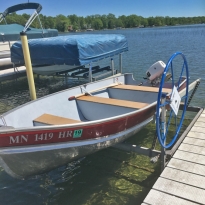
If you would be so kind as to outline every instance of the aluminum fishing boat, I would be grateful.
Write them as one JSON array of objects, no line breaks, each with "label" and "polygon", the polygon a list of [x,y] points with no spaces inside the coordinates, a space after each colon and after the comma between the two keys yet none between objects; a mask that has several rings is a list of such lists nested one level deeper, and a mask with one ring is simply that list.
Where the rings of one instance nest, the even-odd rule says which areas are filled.
[{"label": "aluminum fishing boat", "polygon": [[[172,72],[170,76],[166,70],[170,64],[159,61],[151,66],[146,73],[148,78],[142,82],[138,82],[134,79],[132,74],[124,74],[120,73],[109,78],[61,91],[27,103],[5,113],[0,116],[0,164],[12,177],[23,178],[47,172],[82,157],[100,150],[114,145],[125,140],[139,131],[140,129],[151,121],[156,111],[157,100],[159,92],[169,98],[172,93],[173,87],[177,88],[180,97],[184,97],[187,102],[187,95],[188,91],[194,88],[195,83],[189,84],[187,76],[182,76],[174,82]],[[41,40],[30,40],[29,45],[32,64],[36,65],[44,63],[59,65],[64,64],[72,66],[81,66],[87,64],[119,54],[121,59],[122,52],[128,51],[128,45],[125,37],[121,35],[92,35],[80,35],[82,36],[60,37],[54,41],[48,39],[43,41],[48,41],[43,44]],[[12,46],[11,53],[12,62],[24,62],[24,58],[22,52],[22,44],[19,41]],[[162,76],[164,83],[162,87],[158,87]],[[90,66],[90,76],[92,73],[92,66]],[[174,56],[183,55],[177,52]]]}]

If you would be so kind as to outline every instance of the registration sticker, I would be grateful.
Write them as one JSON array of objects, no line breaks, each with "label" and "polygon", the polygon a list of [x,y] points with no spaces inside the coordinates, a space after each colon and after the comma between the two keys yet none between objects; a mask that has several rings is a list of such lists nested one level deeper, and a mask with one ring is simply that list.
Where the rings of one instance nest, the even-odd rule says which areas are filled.
[{"label": "registration sticker", "polygon": [[77,138],[81,137],[83,130],[84,129],[80,129],[78,130],[74,130],[73,137],[73,138]]}]

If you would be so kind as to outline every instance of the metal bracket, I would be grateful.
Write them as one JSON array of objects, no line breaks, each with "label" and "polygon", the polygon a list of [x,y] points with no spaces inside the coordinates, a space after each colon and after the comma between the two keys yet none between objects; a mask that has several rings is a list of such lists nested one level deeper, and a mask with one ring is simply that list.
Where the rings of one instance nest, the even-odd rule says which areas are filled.
[{"label": "metal bracket", "polygon": [[82,91],[86,92],[84,93],[89,95],[92,96],[92,94],[91,93],[87,91],[85,87],[80,86],[81,90]]}]

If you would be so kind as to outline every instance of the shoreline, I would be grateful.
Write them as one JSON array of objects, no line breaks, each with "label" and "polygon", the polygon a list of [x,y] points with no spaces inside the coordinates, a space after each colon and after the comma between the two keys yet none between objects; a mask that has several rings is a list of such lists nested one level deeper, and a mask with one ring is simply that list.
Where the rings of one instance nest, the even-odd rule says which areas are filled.
[{"label": "shoreline", "polygon": [[186,27],[197,26],[205,26],[205,24],[203,23],[201,24],[182,24],[172,25],[156,26],[139,27],[125,28],[120,28],[106,29],[94,30],[96,29],[88,30],[79,30],[73,31],[59,32],[59,34],[72,33],[88,32],[89,33],[101,31],[105,31],[120,30],[136,29],[144,29],[159,28],[170,28],[179,27],[183,27],[188,26]]}]

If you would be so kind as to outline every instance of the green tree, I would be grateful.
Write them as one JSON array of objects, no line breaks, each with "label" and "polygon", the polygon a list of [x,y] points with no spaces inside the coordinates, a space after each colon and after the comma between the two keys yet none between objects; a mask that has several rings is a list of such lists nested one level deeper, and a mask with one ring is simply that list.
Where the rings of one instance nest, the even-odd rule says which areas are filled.
[{"label": "green tree", "polygon": [[141,18],[140,23],[141,26],[147,27],[148,25],[148,20],[145,18]]},{"label": "green tree", "polygon": [[86,17],[85,18],[86,28],[92,28],[92,24],[93,18],[92,16],[88,16]]},{"label": "green tree", "polygon": [[168,16],[166,16],[165,19],[165,25],[171,25],[171,18]]},{"label": "green tree", "polygon": [[124,27],[122,20],[118,18],[117,20],[116,18],[116,27]]},{"label": "green tree", "polygon": [[121,21],[123,25],[123,27],[127,27],[126,28],[128,27],[127,18],[125,15],[121,15],[123,16],[119,16],[118,19],[121,20]]},{"label": "green tree", "polygon": [[165,25],[164,21],[165,23],[164,18],[165,17],[158,16],[157,15],[154,19],[154,25],[157,26],[161,26]]},{"label": "green tree", "polygon": [[[15,13],[13,13],[11,14],[6,17],[6,21],[8,24],[18,23],[17,19],[18,17],[19,16]],[[4,24],[5,22],[3,21],[2,23]]]},{"label": "green tree", "polygon": [[108,28],[111,29],[115,28],[115,20],[114,19],[110,19],[108,22]]},{"label": "green tree", "polygon": [[58,31],[63,32],[64,32],[68,30],[68,26],[70,25],[70,21],[66,16],[62,15],[57,15],[56,18],[55,27]]},{"label": "green tree", "polygon": [[116,18],[114,14],[109,13],[107,16],[108,22],[108,28],[111,29],[115,28]]},{"label": "green tree", "polygon": [[172,25],[172,26],[177,24],[178,22],[177,23],[177,18],[173,17],[170,19],[170,25]]},{"label": "green tree", "polygon": [[49,28],[54,28],[55,26],[55,21],[53,17],[50,16],[46,17],[45,15],[43,26],[44,24],[44,27],[48,29]]},{"label": "green tree", "polygon": [[154,17],[150,17],[146,20],[148,20],[148,25],[150,26],[154,26],[155,21],[154,23]]},{"label": "green tree", "polygon": [[[187,24],[196,24],[205,23],[205,16],[191,17],[172,17],[166,16],[164,17],[160,16],[144,18],[142,16],[138,16],[134,14],[127,16],[123,15],[116,18],[114,14],[109,13],[108,15],[101,15],[97,14],[84,17],[80,17],[74,14],[69,16],[59,15],[55,17],[47,16],[43,16],[41,13],[39,16],[42,22],[43,27],[48,28],[55,28],[62,32],[67,31],[68,26],[72,25],[73,29],[76,30],[89,28],[93,28],[98,29],[107,28],[112,29],[116,27],[123,27],[128,28],[140,26],[159,26],[170,25],[170,26],[178,24],[184,25]],[[29,19],[30,15],[26,14],[19,15],[15,13],[12,13],[6,16],[6,20],[8,24],[16,23],[20,24],[24,26],[28,19]],[[31,27],[40,28],[40,24],[36,18],[31,25]],[[3,20],[0,24],[6,24]]]},{"label": "green tree", "polygon": [[81,30],[84,29],[88,28],[86,26],[86,25],[84,17],[78,17],[78,23]]},{"label": "green tree", "polygon": [[130,28],[139,26],[140,21],[139,20],[138,16],[133,14],[131,16],[130,14],[127,18],[127,22],[128,22],[127,26],[130,27]]},{"label": "green tree", "polygon": [[100,18],[103,24],[103,28],[108,28],[108,20],[106,15],[102,15]]},{"label": "green tree", "polygon": [[72,25],[76,23],[78,24],[78,16],[74,14],[72,15],[68,15],[67,17],[70,21]]},{"label": "green tree", "polygon": [[97,30],[99,30],[103,28],[103,24],[100,18],[95,18],[92,24],[94,29]]},{"label": "green tree", "polygon": [[75,31],[79,30],[79,26],[75,21],[73,25],[72,23],[72,27],[74,31]]}]

